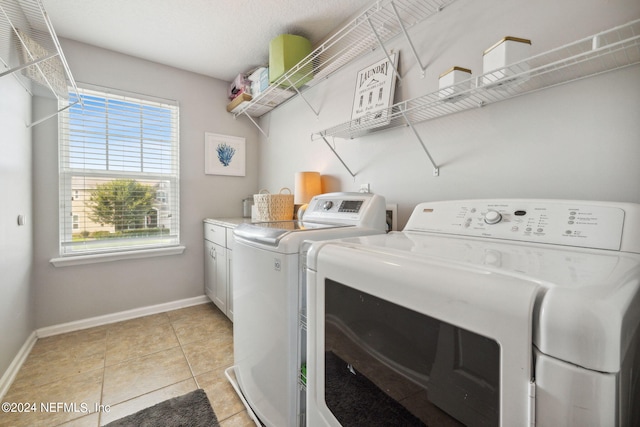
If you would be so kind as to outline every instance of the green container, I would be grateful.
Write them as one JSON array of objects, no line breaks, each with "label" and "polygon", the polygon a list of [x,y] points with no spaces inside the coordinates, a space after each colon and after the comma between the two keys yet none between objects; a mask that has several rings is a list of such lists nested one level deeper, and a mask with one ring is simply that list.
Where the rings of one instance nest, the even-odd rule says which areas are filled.
[{"label": "green container", "polygon": [[[310,54],[312,50],[311,42],[304,37],[290,34],[282,34],[271,40],[269,47],[269,80],[270,84],[274,82],[287,72],[293,68],[302,60]],[[291,84],[286,81],[281,84],[282,87],[288,88],[293,84],[297,89],[305,84],[313,78],[313,67],[311,61],[296,71],[290,77]]]}]

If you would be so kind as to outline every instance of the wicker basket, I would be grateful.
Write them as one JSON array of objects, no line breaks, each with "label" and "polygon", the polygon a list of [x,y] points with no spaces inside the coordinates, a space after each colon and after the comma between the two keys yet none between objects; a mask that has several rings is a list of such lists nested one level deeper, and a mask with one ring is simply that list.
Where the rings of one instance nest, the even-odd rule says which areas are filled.
[{"label": "wicker basket", "polygon": [[[285,187],[281,189],[279,194],[269,194],[267,190],[261,190],[259,194],[254,194],[254,203],[256,207],[256,221],[273,221],[292,220],[294,211],[294,195],[292,194],[290,189]],[[284,190],[288,190],[289,194],[282,194]]]}]

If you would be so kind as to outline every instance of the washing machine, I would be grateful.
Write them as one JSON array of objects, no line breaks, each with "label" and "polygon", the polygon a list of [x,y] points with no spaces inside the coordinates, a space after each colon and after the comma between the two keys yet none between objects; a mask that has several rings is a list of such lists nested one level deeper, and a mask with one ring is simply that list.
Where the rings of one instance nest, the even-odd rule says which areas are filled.
[{"label": "washing machine", "polygon": [[310,241],[387,233],[385,197],[370,193],[328,193],[313,197],[301,220],[266,222],[238,225],[234,233],[234,366],[226,373],[257,423],[277,427],[305,425],[304,373],[306,361],[306,345],[304,324],[306,315],[304,284],[307,272],[301,266],[301,249],[305,241]]},{"label": "washing machine", "polygon": [[402,232],[313,243],[307,257],[308,280],[307,422],[310,427],[321,426],[384,425],[597,427],[601,426],[640,426],[640,204],[589,201],[508,199],[429,202],[417,205]]}]

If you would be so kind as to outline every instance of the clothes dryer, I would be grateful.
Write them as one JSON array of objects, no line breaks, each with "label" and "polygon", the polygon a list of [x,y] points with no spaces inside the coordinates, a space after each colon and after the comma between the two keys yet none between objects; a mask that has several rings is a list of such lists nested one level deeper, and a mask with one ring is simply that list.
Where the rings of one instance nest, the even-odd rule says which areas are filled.
[{"label": "clothes dryer", "polygon": [[551,200],[469,200],[419,203],[402,232],[314,243],[308,253],[308,372],[307,413],[309,426],[382,425],[402,419],[403,425],[474,426],[640,426],[640,204]]}]

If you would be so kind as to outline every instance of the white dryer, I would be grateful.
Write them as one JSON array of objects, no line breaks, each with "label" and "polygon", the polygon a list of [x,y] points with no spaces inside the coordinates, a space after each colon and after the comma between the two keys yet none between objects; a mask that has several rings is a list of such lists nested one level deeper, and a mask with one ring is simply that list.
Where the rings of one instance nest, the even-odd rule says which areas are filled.
[{"label": "white dryer", "polygon": [[309,426],[341,425],[401,425],[476,426],[640,426],[640,204],[549,200],[469,200],[423,203],[416,207],[403,232],[314,243],[308,254],[308,371],[307,414]]},{"label": "white dryer", "polygon": [[383,234],[387,231],[385,197],[369,193],[328,193],[313,197],[302,220],[242,224],[234,229],[234,366],[227,375],[232,382],[234,376],[238,383],[233,385],[263,425],[277,427],[305,425],[304,384],[299,379],[306,362],[306,333],[300,326],[304,324],[306,298],[303,283],[307,273],[300,263],[302,242],[364,235]]}]

